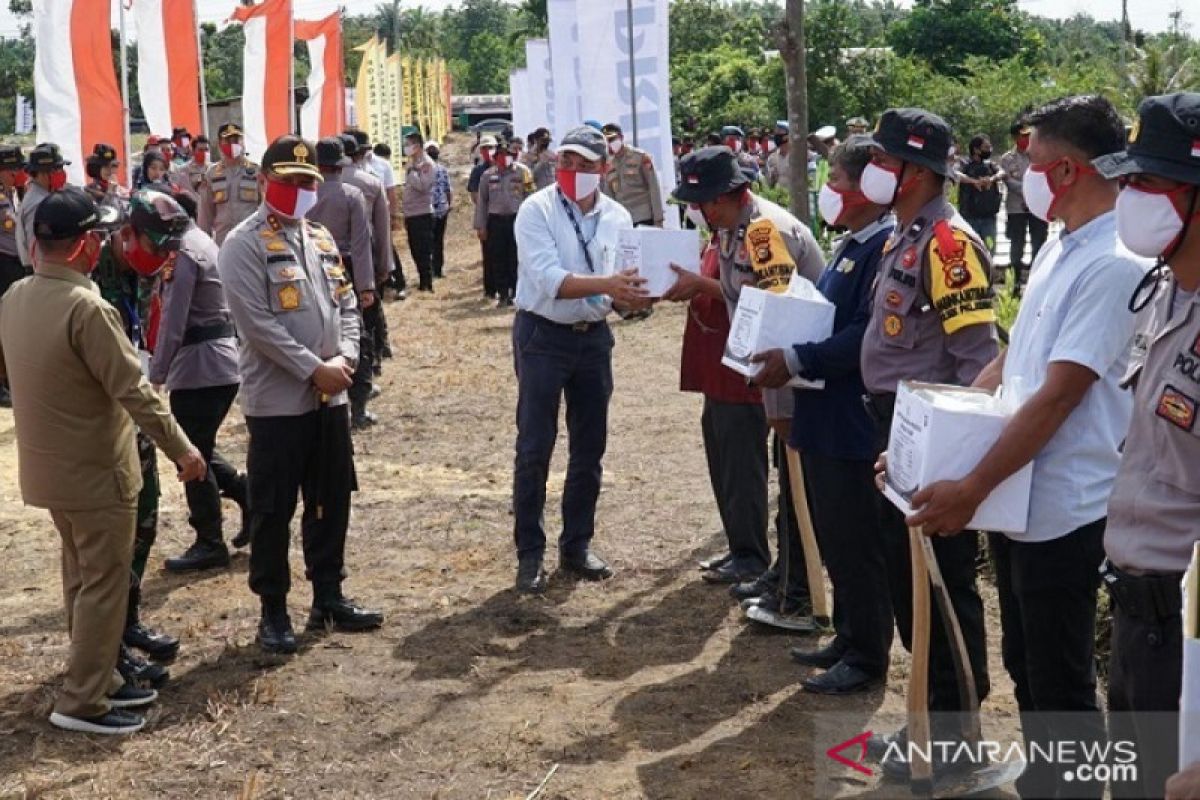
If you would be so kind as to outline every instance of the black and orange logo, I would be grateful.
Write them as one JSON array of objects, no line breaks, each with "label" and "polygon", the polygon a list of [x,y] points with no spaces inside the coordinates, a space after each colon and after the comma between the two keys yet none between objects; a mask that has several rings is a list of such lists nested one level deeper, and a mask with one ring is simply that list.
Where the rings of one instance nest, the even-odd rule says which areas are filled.
[{"label": "black and orange logo", "polygon": [[1195,424],[1197,405],[1196,401],[1168,384],[1160,397],[1155,414],[1186,431],[1191,431]]},{"label": "black and orange logo", "polygon": [[970,281],[970,272],[964,259],[960,257],[959,258],[949,259],[942,265],[945,283],[948,289],[955,290],[965,287]]}]

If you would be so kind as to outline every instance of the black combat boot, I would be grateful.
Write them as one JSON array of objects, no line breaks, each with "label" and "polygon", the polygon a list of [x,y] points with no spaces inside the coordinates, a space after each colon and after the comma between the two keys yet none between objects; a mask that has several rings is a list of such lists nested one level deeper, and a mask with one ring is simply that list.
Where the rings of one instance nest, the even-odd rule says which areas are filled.
[{"label": "black combat boot", "polygon": [[126,627],[123,634],[123,642],[125,646],[142,650],[157,661],[170,661],[177,655],[179,647],[179,639],[157,631],[144,625],[139,619],[140,598],[140,584],[134,583],[130,585]]},{"label": "black combat boot", "polygon": [[258,641],[261,649],[268,653],[291,654],[297,652],[298,646],[286,607],[286,596],[274,597],[263,596],[261,600],[262,614],[258,630]]},{"label": "black combat boot", "polygon": [[307,625],[307,630],[320,630],[330,627],[336,630],[346,632],[355,632],[375,629],[381,626],[383,621],[383,612],[365,609],[343,595],[340,586],[336,584],[314,586],[314,599]]}]

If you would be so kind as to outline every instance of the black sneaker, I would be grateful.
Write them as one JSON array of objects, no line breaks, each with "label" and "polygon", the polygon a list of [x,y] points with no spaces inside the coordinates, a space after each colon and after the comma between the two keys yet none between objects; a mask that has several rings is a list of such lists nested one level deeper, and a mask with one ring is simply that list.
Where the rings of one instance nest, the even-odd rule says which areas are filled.
[{"label": "black sneaker", "polygon": [[181,556],[167,559],[164,563],[165,570],[173,572],[183,572],[225,567],[229,566],[230,560],[229,551],[223,542],[217,544],[204,541],[196,541]]},{"label": "black sneaker", "polygon": [[152,703],[159,697],[156,690],[149,688],[142,688],[126,681],[116,692],[109,695],[107,699],[113,708],[123,709],[143,707]]},{"label": "black sneaker", "polygon": [[158,664],[142,659],[122,644],[119,653],[117,669],[126,682],[136,685],[147,685],[155,689],[160,688],[169,680],[170,675],[168,669]]},{"label": "black sneaker", "polygon": [[169,661],[175,658],[179,649],[179,641],[176,637],[151,629],[139,621],[131,625],[127,626],[123,634],[123,642],[126,646],[139,649],[143,651],[153,658],[160,661]]},{"label": "black sneaker", "polygon": [[144,718],[136,714],[118,709],[113,709],[102,715],[86,718],[70,716],[56,712],[51,714],[49,720],[51,724],[63,730],[104,735],[119,735],[135,733],[143,728],[145,723]]},{"label": "black sneaker", "polygon": [[318,603],[314,602],[307,624],[307,630],[320,630],[330,627],[341,632],[358,632],[379,628],[383,622],[383,612],[364,609],[348,598],[342,597],[335,600]]}]

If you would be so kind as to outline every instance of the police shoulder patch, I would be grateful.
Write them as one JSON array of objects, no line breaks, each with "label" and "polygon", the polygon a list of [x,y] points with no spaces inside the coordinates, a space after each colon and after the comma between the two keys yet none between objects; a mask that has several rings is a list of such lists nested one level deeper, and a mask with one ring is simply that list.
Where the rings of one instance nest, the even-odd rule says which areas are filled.
[{"label": "police shoulder patch", "polygon": [[751,222],[746,229],[744,245],[748,251],[750,266],[757,278],[758,288],[782,292],[788,284],[796,265],[777,226],[770,219],[760,218]]},{"label": "police shoulder patch", "polygon": [[1197,408],[1197,401],[1169,384],[1164,387],[1158,401],[1155,412],[1157,416],[1186,431],[1191,432],[1195,424]]},{"label": "police shoulder patch", "polygon": [[939,314],[945,334],[951,334],[968,325],[995,322],[993,307],[994,294],[991,287],[987,267],[978,249],[965,231],[953,228],[945,219],[936,223],[928,248],[928,283],[933,304]]}]

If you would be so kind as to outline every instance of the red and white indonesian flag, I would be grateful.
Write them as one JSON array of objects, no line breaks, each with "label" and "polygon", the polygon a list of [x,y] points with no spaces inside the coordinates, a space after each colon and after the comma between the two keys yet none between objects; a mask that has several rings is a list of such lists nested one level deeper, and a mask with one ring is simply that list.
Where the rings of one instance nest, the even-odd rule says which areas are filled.
[{"label": "red and white indonesian flag", "polygon": [[291,116],[292,34],[293,12],[291,0],[266,0],[258,5],[240,6],[234,10],[231,19],[243,23],[245,36],[242,108],[245,152],[248,157],[258,160],[273,140],[291,131]]},{"label": "red and white indonesian flag", "polygon": [[202,132],[199,90],[199,61],[193,0],[134,0],[132,8],[136,22],[138,53],[138,87],[142,108],[150,133],[169,137],[174,127],[186,127],[194,137]]},{"label": "red and white indonesian flag", "polygon": [[80,185],[85,182],[84,159],[96,143],[102,142],[115,147],[123,164],[127,157],[124,146],[123,105],[115,74],[110,27],[110,0],[34,0],[34,39],[36,43],[34,75],[37,141],[57,143],[70,164],[67,168],[70,181]]},{"label": "red and white indonesian flag", "polygon": [[335,12],[318,21],[297,20],[295,24],[296,38],[307,42],[311,68],[307,81],[308,97],[300,112],[300,134],[311,141],[340,134],[345,128],[345,81],[342,56],[341,12]]}]

